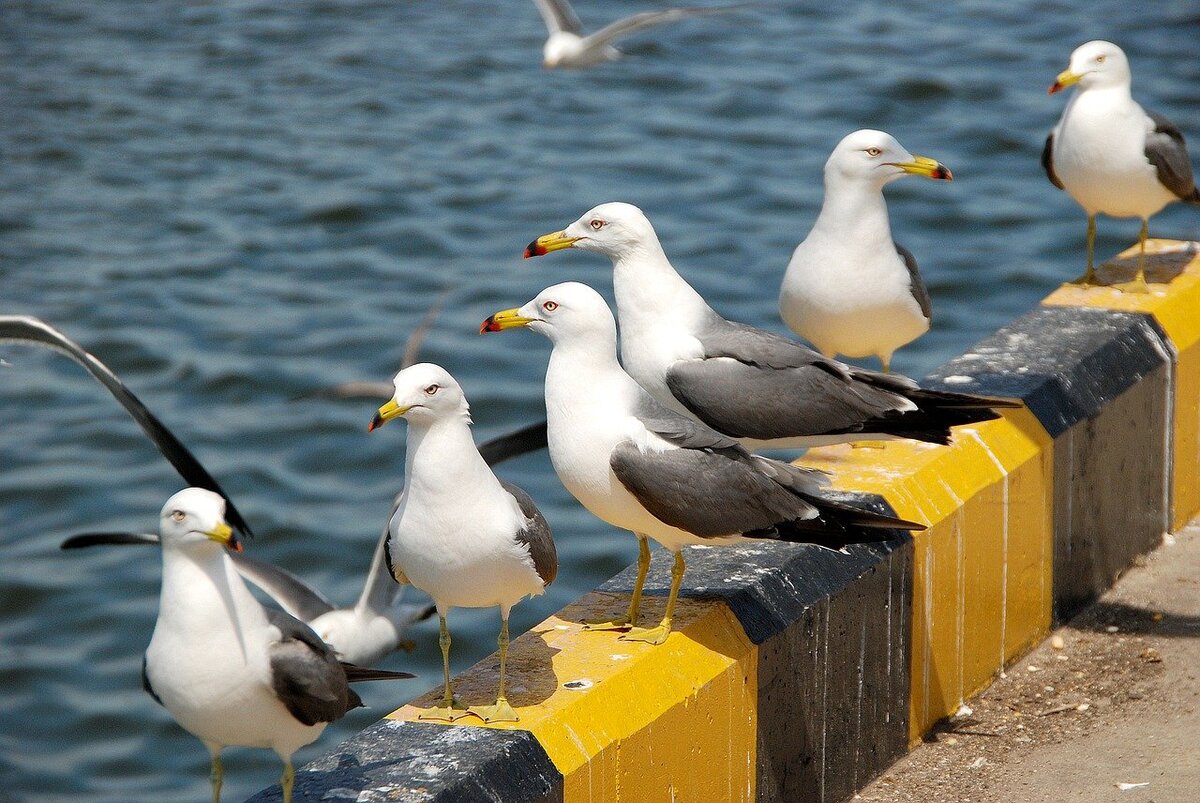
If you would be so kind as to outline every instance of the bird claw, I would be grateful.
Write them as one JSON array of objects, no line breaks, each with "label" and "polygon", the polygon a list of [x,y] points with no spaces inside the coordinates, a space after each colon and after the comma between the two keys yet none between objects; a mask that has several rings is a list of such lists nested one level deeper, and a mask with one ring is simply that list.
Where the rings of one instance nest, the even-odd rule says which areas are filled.
[{"label": "bird claw", "polygon": [[612,631],[616,630],[627,631],[633,626],[630,617],[626,615],[623,615],[612,619],[585,620],[584,625],[584,630],[593,631]]},{"label": "bird claw", "polygon": [[447,704],[444,700],[442,705],[433,707],[420,711],[417,716],[417,720],[428,721],[453,722],[467,716],[471,713],[468,709],[461,707],[456,700]]},{"label": "bird claw", "polygon": [[647,643],[653,645],[660,645],[665,642],[671,631],[670,625],[660,624],[654,627],[636,630],[624,634],[619,637],[619,640],[626,641],[634,641]]},{"label": "bird claw", "polygon": [[1113,288],[1122,293],[1145,294],[1150,293],[1150,289],[1144,278],[1140,277],[1133,280],[1113,285]]},{"label": "bird claw", "polygon": [[485,706],[472,706],[467,711],[481,719],[486,723],[499,722],[519,722],[519,716],[505,698],[499,698],[495,705]]}]

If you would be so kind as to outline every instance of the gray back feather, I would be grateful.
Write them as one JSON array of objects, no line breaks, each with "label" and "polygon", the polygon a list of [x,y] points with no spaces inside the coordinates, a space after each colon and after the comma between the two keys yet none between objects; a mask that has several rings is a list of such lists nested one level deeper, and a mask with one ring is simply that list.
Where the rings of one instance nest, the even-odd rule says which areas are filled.
[{"label": "gray back feather", "polygon": [[1047,136],[1041,155],[1041,163],[1050,182],[1059,189],[1065,189],[1061,181],[1058,177],[1054,169],[1053,162],[1053,149],[1054,135],[1052,133]]},{"label": "gray back feather", "polygon": [[543,583],[543,587],[548,587],[557,575],[558,565],[556,548],[550,527],[529,495],[516,485],[500,480],[502,487],[514,497],[527,521],[527,525],[516,534],[516,540],[525,545],[528,549],[536,571]]},{"label": "gray back feather", "polygon": [[286,613],[270,608],[265,608],[269,623],[281,631],[280,641],[271,645],[269,651],[273,690],[291,714],[300,722],[310,726],[320,722],[332,722],[342,717],[350,709],[361,706],[361,699],[349,687],[345,672],[331,648],[321,640],[313,630],[302,622]]},{"label": "gray back feather", "polygon": [[1158,179],[1163,185],[1180,199],[1189,200],[1197,193],[1191,164],[1186,148],[1183,136],[1177,127],[1166,118],[1156,113],[1146,111],[1147,116],[1155,123],[1154,130],[1146,134],[1145,153],[1147,158],[1156,169]]},{"label": "gray back feather", "polygon": [[917,302],[925,318],[930,321],[932,317],[932,309],[931,300],[927,289],[919,272],[914,255],[904,247],[894,243],[897,252],[904,262],[911,281],[910,291],[913,297]]}]

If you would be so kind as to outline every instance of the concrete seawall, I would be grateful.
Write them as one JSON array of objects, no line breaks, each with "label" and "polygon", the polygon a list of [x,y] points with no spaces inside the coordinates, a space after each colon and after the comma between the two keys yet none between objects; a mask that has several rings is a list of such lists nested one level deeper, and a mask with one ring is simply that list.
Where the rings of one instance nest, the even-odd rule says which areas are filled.
[{"label": "concrete seawall", "polygon": [[[843,801],[1043,637],[1054,624],[1098,596],[1135,559],[1200,511],[1200,264],[1193,244],[1151,240],[1148,278],[1172,281],[1147,296],[1069,287],[928,376],[926,386],[1018,399],[1025,404],[996,421],[958,429],[951,447],[891,441],[878,449],[814,448],[800,462],[834,472],[836,486],[862,503],[926,524],[929,529],[835,555],[804,546],[769,544],[732,548],[691,548],[674,634],[660,647],[617,641],[613,633],[584,632],[578,622],[623,608],[634,575],[628,570],[512,642],[508,697],[523,718],[517,727],[415,723],[416,709],[434,703],[440,688],[401,708],[296,774],[297,800],[418,801]],[[494,693],[498,661],[494,654],[457,677],[456,690],[463,698],[485,700]],[[669,560],[657,555],[648,580],[644,621],[656,621],[668,588]],[[1129,252],[1100,272],[1104,278],[1129,278],[1135,257]],[[277,787],[254,796],[255,802],[279,799]]]}]

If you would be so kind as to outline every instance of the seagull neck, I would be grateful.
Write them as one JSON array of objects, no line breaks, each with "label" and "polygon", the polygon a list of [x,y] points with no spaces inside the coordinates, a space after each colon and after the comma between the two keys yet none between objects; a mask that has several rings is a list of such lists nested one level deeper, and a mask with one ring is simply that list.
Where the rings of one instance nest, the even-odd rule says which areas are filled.
[{"label": "seagull neck", "polygon": [[842,243],[876,243],[880,241],[891,241],[890,226],[886,204],[881,188],[861,181],[826,181],[825,196],[820,213],[812,230],[815,234],[835,237]]},{"label": "seagull neck", "polygon": [[237,635],[250,626],[265,626],[266,620],[261,608],[220,546],[214,543],[199,545],[188,550],[171,547],[162,548],[162,582],[158,622],[190,632],[211,632],[214,626],[221,624]]},{"label": "seagull neck", "polygon": [[683,316],[689,319],[708,311],[709,307],[700,294],[672,266],[660,244],[656,241],[648,246],[641,246],[613,260],[614,294],[623,328],[645,318],[647,323],[667,317]]},{"label": "seagull neck", "polygon": [[426,425],[410,423],[406,455],[406,493],[411,497],[429,493],[446,493],[461,494],[465,487],[479,487],[480,483],[499,484],[475,446],[467,419],[458,417],[440,419]]},{"label": "seagull neck", "polygon": [[553,417],[556,411],[573,409],[580,403],[590,402],[607,403],[602,397],[612,389],[634,381],[624,372],[617,358],[615,329],[609,337],[594,336],[566,339],[555,343],[548,363],[545,387],[547,415]]}]

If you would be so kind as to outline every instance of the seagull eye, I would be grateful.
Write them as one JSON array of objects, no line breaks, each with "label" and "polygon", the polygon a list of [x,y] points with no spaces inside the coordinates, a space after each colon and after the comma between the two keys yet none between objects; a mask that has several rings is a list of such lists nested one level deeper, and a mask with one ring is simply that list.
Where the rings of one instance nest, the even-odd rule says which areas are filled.
[{"label": "seagull eye", "polygon": [[1095,59],[1096,64],[1097,63],[1104,63],[1106,59],[1106,55],[1101,54],[1103,55],[1098,55]]},{"label": "seagull eye", "polygon": [[882,152],[880,148],[876,147],[870,147],[864,150],[866,151],[867,155],[874,158],[879,156]]},{"label": "seagull eye", "polygon": [[186,514],[180,510],[174,510],[170,515],[172,520],[176,522],[182,522],[186,519]]},{"label": "seagull eye", "polygon": [[605,221],[597,218],[590,221],[589,225],[592,230],[598,231],[604,227]]},{"label": "seagull eye", "polygon": [[436,394],[440,390],[440,386],[436,383],[428,386],[424,389],[424,393],[428,396],[432,396]]},{"label": "seagull eye", "polygon": [[556,301],[548,300],[542,304],[542,308],[547,312],[553,312],[557,309],[559,305]]}]

